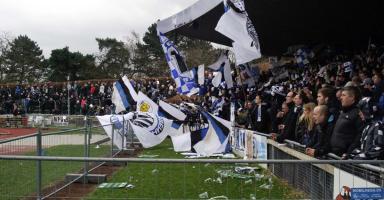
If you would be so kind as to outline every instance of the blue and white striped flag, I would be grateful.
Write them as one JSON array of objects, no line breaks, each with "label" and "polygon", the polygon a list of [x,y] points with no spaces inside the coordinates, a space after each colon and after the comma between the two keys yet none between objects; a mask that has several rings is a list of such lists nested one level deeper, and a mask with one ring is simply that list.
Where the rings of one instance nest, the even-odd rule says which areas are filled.
[{"label": "blue and white striped flag", "polygon": [[201,136],[202,140],[195,144],[193,147],[199,155],[209,156],[215,153],[222,153],[227,150],[228,140],[230,134],[231,128],[231,122],[215,116],[211,114],[206,112],[202,112],[203,117],[207,120],[208,124],[208,128],[201,130]]},{"label": "blue and white striped flag", "polygon": [[170,68],[172,78],[175,79],[177,92],[184,95],[192,95],[198,93],[199,91],[198,87],[193,75],[192,71],[187,68],[183,58],[182,57],[171,40],[170,40],[162,33],[158,31],[158,35],[166,57],[167,62]]},{"label": "blue and white striped flag", "polygon": [[132,108],[132,105],[136,104],[137,98],[137,94],[134,89],[130,82],[126,76],[125,76],[120,79],[114,83],[113,88],[112,99],[111,99],[113,104],[114,103],[116,107],[115,113],[119,113],[123,111],[126,111]]}]

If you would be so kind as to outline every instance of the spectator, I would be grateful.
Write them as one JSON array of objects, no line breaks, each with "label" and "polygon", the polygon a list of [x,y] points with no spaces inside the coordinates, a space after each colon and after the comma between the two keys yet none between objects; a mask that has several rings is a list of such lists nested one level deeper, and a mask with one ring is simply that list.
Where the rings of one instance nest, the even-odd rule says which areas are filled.
[{"label": "spectator", "polygon": [[324,87],[319,90],[317,94],[317,104],[320,105],[327,105],[330,119],[331,118],[334,118],[330,121],[333,121],[337,118],[339,114],[340,106],[338,105],[338,101],[336,100],[336,96],[333,89],[329,87]]},{"label": "spectator", "polygon": [[334,125],[334,121],[329,121],[329,114],[327,106],[323,105],[318,105],[314,110],[313,114],[313,118],[315,125],[314,132],[313,136],[309,142],[306,149],[306,154],[313,157],[320,157],[326,154],[330,151],[330,139],[333,129]]},{"label": "spectator", "polygon": [[85,97],[83,97],[80,103],[81,109],[82,116],[83,115],[87,114],[86,113],[87,105],[87,101]]},{"label": "spectator", "polygon": [[104,96],[105,92],[105,88],[104,83],[102,83],[99,89],[99,95]]},{"label": "spectator", "polygon": [[[306,101],[306,97],[304,93],[302,91],[300,94],[296,94],[294,98],[294,108],[290,110],[290,111],[286,119],[285,118],[282,134],[277,136],[275,140],[281,143],[286,139],[290,140],[297,141],[295,137],[296,130],[296,126],[298,121],[298,117],[302,114],[302,106],[305,101]],[[288,97],[289,93],[287,96]]]},{"label": "spectator", "polygon": [[362,130],[363,122],[359,115],[360,110],[358,109],[357,104],[360,98],[360,93],[357,87],[352,86],[343,88],[341,95],[342,112],[340,114],[337,120],[330,140],[332,152],[339,156],[342,156],[343,159],[346,159],[348,154],[350,154],[359,144],[360,135]]},{"label": "spectator", "polygon": [[286,102],[283,102],[282,106],[281,107],[281,111],[279,111],[276,115],[276,123],[277,127],[274,127],[272,131],[274,132],[272,133],[279,133],[279,134],[283,131],[284,127],[283,123],[286,117],[289,112],[289,108]]},{"label": "spectator", "polygon": [[314,109],[316,105],[313,103],[308,103],[303,106],[303,112],[301,116],[299,118],[297,126],[295,133],[296,135],[295,134],[296,141],[304,145],[306,145],[309,143],[311,136],[312,138],[313,132],[314,123],[313,120],[313,109]]},{"label": "spectator", "polygon": [[265,105],[263,101],[263,97],[259,94],[257,94],[255,100],[255,105],[252,111],[251,112],[251,118],[250,118],[252,125],[252,130],[255,130],[262,133],[269,133],[270,118],[267,110],[267,106]]}]

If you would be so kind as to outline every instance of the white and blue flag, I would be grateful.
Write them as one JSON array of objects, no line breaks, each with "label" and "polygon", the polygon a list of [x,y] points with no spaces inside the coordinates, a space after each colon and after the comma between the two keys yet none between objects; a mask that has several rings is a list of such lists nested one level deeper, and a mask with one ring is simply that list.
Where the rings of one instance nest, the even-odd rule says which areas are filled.
[{"label": "white and blue flag", "polygon": [[126,148],[125,143],[126,145],[126,137],[125,137],[128,132],[128,124],[127,120],[126,115],[105,115],[103,116],[97,116],[97,118],[102,126],[108,137],[112,139],[113,137],[114,145],[115,145],[121,150]]},{"label": "white and blue flag", "polygon": [[114,113],[120,113],[120,112],[129,110],[136,102],[137,100],[137,94],[130,82],[126,76],[125,76],[120,79],[114,83],[113,87],[112,100],[112,104],[113,102],[116,108]]},{"label": "white and blue flag", "polygon": [[229,38],[233,41],[232,45],[236,60],[236,65],[243,64],[259,58],[261,57],[261,53],[259,41],[257,32],[245,9],[245,5],[243,0],[230,0],[224,4],[225,8],[224,7],[225,13],[221,17],[217,24],[215,30]]},{"label": "white and blue flag", "polygon": [[295,55],[296,59],[296,63],[297,63],[299,67],[303,67],[309,64],[310,63],[309,59],[314,57],[314,53],[308,49],[304,48],[302,48],[298,50],[297,51]]},{"label": "white and blue flag", "polygon": [[165,118],[159,116],[153,113],[145,112],[132,112],[128,113],[126,119],[128,119],[134,133],[137,137],[144,148],[149,148],[155,146],[159,144],[169,135],[169,131],[172,123],[172,121]]},{"label": "white and blue flag", "polygon": [[199,155],[209,156],[215,153],[222,153],[226,151],[228,143],[228,139],[230,134],[231,128],[231,123],[228,121],[218,117],[212,115],[206,112],[202,112],[203,117],[207,120],[208,124],[208,128],[202,130],[201,135],[202,140],[196,143],[193,147]]},{"label": "white and blue flag", "polygon": [[195,94],[199,92],[196,81],[195,80],[194,75],[191,70],[188,69],[184,60],[180,53],[176,48],[173,42],[166,37],[163,33],[159,32],[158,35],[160,39],[161,44],[166,57],[167,62],[170,68],[172,78],[175,79],[177,92],[180,94],[189,96]]},{"label": "white and blue flag", "polygon": [[352,62],[348,61],[348,62],[343,63],[343,68],[345,73],[349,73],[353,71],[353,66]]},{"label": "white and blue flag", "polygon": [[142,92],[139,92],[138,95],[137,108],[137,112],[148,113],[152,113],[160,117],[162,117],[172,121],[171,125],[169,130],[166,130],[169,134],[171,136],[182,134],[183,128],[181,125],[186,118],[186,115],[181,111],[169,104],[163,101],[159,101],[159,105],[157,104]]},{"label": "white and blue flag", "polygon": [[214,87],[219,87],[224,81],[228,89],[232,88],[233,87],[233,83],[230,65],[228,56],[224,53],[222,53],[217,61],[208,67],[209,68],[215,71],[214,78],[212,79],[212,83]]}]

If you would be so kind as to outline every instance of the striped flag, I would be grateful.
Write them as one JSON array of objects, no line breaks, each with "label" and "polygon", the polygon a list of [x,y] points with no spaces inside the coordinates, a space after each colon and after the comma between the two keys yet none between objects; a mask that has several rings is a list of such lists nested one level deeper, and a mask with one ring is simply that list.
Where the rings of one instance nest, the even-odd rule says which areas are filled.
[{"label": "striped flag", "polygon": [[195,144],[193,147],[199,155],[209,156],[215,153],[224,153],[228,144],[228,139],[230,134],[231,128],[231,122],[215,116],[211,114],[206,112],[202,112],[202,115],[207,119],[208,123],[208,127],[207,129],[202,131],[204,131],[201,136],[202,140]]},{"label": "striped flag", "polygon": [[136,104],[137,98],[137,94],[134,90],[133,87],[130,82],[126,76],[124,76],[124,77],[115,82],[113,86],[112,101],[116,107],[116,108],[115,112],[118,113],[123,112],[121,111],[126,111],[132,108],[132,106]]}]

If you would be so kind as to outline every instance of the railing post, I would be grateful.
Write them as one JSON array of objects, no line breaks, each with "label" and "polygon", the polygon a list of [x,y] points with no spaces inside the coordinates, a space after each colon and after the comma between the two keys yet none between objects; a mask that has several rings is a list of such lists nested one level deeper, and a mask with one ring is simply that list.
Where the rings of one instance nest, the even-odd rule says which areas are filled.
[{"label": "railing post", "polygon": [[[37,197],[37,200],[41,200],[42,195],[41,191],[42,183],[42,162],[41,160],[37,160],[36,175]],[[37,156],[42,156],[42,138],[40,126],[38,129],[36,141],[37,152]]]},{"label": "railing post", "polygon": [[129,124],[129,131],[131,132],[129,132],[131,140],[130,146],[133,148],[134,147],[133,142],[134,144],[134,134],[133,129],[130,123]]},{"label": "railing post", "polygon": [[[85,133],[84,131],[84,157],[87,157],[88,148],[87,143],[88,128],[87,121],[88,117],[86,115],[84,118]],[[86,160],[84,163],[84,168],[83,183],[87,183],[88,166],[88,162]]]},{"label": "railing post", "polygon": [[124,143],[125,140],[124,140],[126,136],[126,132],[127,130],[125,126],[125,122],[124,115],[122,117],[123,119],[123,123],[122,136],[121,135],[122,139],[122,147],[121,145],[122,149],[120,150],[123,150],[125,148]]},{"label": "railing post", "polygon": [[111,157],[115,156],[114,155],[114,151],[113,153],[114,147],[114,141],[115,127],[113,123],[111,124],[112,128],[112,132],[111,143]]},{"label": "railing post", "polygon": [[88,125],[89,129],[88,136],[88,140],[87,144],[88,146],[87,157],[90,157],[90,151],[92,135],[92,123],[90,119],[88,119]]}]

